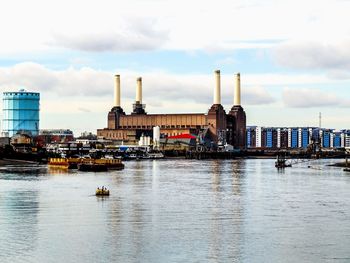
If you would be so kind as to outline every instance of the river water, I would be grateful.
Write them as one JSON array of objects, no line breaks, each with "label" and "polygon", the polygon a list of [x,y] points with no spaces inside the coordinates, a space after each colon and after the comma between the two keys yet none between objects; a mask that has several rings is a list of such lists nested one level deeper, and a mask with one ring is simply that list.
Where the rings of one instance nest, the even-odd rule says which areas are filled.
[{"label": "river water", "polygon": [[[251,160],[163,160],[126,162],[125,170],[100,173],[67,172],[60,170],[49,170],[45,167],[22,169],[0,167],[0,262],[232,262],[350,262],[350,173],[343,172],[341,168],[327,167],[328,161],[313,162],[310,169],[303,163],[279,172],[274,167],[274,160]],[[111,196],[104,198],[94,196],[95,187],[103,185],[110,189]]]}]

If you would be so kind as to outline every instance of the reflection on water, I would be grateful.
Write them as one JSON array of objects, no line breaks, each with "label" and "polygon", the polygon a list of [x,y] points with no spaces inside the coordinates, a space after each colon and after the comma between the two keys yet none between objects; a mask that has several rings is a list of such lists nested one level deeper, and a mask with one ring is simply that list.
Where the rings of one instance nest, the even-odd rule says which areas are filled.
[{"label": "reflection on water", "polygon": [[17,257],[24,257],[29,255],[35,248],[38,231],[38,225],[37,227],[39,208],[38,194],[36,191],[21,189],[9,189],[4,192],[7,196],[1,195],[0,218],[1,231],[0,235],[1,257],[12,259],[12,262],[16,262]]},{"label": "reflection on water", "polygon": [[[350,261],[348,242],[350,235],[350,176],[338,168],[324,166],[325,161],[318,161],[316,165],[323,169],[311,169],[301,165],[280,172],[274,168],[274,160],[212,160],[208,161],[186,160],[139,161],[127,162],[125,170],[106,173],[83,173],[64,170],[49,170],[45,167],[33,168],[0,168],[0,262],[230,262],[310,262],[329,261],[346,262]],[[111,195],[107,198],[97,198],[94,194],[96,187],[104,185],[110,189]]]}]

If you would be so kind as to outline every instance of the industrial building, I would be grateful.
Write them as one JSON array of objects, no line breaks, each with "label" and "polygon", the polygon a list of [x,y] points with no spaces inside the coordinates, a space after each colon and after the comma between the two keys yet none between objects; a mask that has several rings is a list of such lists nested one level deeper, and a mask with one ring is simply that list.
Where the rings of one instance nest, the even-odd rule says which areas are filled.
[{"label": "industrial building", "polygon": [[207,113],[163,114],[147,114],[146,107],[142,100],[142,79],[137,77],[136,94],[135,102],[133,105],[133,110],[130,114],[126,114],[121,106],[121,95],[120,75],[115,75],[115,91],[114,106],[108,114],[107,121],[107,128],[97,130],[97,135],[106,139],[127,142],[136,142],[142,135],[152,137],[153,133],[153,127],[159,126],[161,137],[169,137],[184,134],[190,134],[209,142],[212,147],[216,147],[220,145],[229,144],[233,146],[237,149],[244,149],[246,146],[246,115],[244,110],[241,105],[241,86],[239,73],[235,75],[235,87],[233,90],[234,95],[233,105],[227,114],[221,103],[221,86],[220,71],[216,70],[214,73],[216,85],[215,84],[213,103]]},{"label": "industrial building", "polygon": [[314,127],[270,127],[248,126],[246,130],[247,148],[277,149],[307,148],[312,142],[318,142],[322,148],[337,148],[350,147],[350,130],[335,131],[334,129],[329,129]]},{"label": "industrial building", "polygon": [[47,129],[43,130],[40,130],[38,135],[34,137],[34,142],[36,146],[38,146],[42,147],[50,143],[66,143],[74,140],[74,135],[72,131],[68,129]]},{"label": "industrial building", "polygon": [[33,136],[38,135],[39,129],[39,113],[40,95],[39,93],[24,91],[26,90],[22,89],[17,92],[3,92],[3,110],[2,133],[11,137],[18,132],[23,132]]}]

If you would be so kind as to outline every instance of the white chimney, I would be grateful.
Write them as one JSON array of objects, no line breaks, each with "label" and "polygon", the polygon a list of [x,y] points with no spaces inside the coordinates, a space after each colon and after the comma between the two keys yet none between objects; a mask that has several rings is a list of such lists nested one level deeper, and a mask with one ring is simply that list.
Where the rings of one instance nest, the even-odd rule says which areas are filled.
[{"label": "white chimney", "polygon": [[235,74],[235,81],[236,79],[235,83],[234,96],[234,106],[240,106],[241,104],[241,90],[240,77],[240,73],[236,73],[238,74]]},{"label": "white chimney", "polygon": [[136,103],[142,104],[142,78],[140,77],[138,78],[137,79],[136,95]]},{"label": "white chimney", "polygon": [[120,101],[120,75],[115,75],[115,83],[114,100],[114,106],[119,107],[121,106]]},{"label": "white chimney", "polygon": [[213,104],[221,104],[221,100],[220,87],[220,70],[216,70],[215,72],[216,86],[214,90],[214,99]]}]

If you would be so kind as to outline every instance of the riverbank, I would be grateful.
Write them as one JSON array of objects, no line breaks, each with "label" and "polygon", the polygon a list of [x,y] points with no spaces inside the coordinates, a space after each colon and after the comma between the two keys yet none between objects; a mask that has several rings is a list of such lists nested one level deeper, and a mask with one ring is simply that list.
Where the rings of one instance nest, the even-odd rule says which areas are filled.
[{"label": "riverbank", "polygon": [[24,160],[10,159],[0,159],[0,166],[15,165],[23,165],[34,164],[38,164],[38,162],[28,161]]}]

